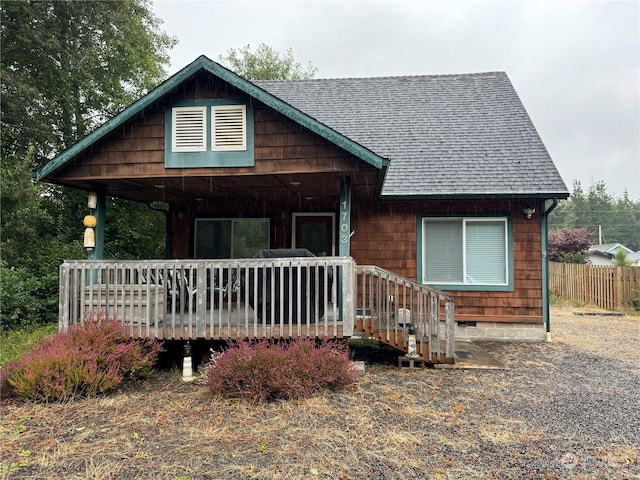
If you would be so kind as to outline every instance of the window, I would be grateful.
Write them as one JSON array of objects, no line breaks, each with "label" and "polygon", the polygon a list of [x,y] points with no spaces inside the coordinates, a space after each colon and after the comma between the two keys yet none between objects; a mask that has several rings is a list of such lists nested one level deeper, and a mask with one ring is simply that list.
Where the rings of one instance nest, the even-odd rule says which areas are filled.
[{"label": "window", "polygon": [[195,219],[195,244],[194,248],[195,258],[221,259],[240,258],[251,258],[261,249],[269,248],[270,239],[269,234],[269,219],[261,218],[254,219]]},{"label": "window", "polygon": [[253,110],[250,104],[244,104],[241,99],[227,98],[213,99],[185,100],[166,109],[165,117],[165,168],[234,167],[254,166]]},{"label": "window", "polygon": [[508,219],[504,217],[470,218],[431,218],[422,218],[422,282],[441,285],[504,287],[510,285],[509,235]]}]

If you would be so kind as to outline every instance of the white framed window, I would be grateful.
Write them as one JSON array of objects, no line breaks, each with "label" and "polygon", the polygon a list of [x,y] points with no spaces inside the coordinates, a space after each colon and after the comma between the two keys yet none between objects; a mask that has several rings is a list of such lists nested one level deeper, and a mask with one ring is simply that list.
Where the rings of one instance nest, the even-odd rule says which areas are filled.
[{"label": "white framed window", "polygon": [[214,151],[242,151],[247,149],[246,134],[246,105],[221,105],[211,107],[212,141],[211,149]]},{"label": "white framed window", "polygon": [[270,241],[270,222],[268,218],[202,218],[195,220],[194,251],[195,258],[221,259],[242,258],[251,258],[261,249],[269,249]]},{"label": "white framed window", "polygon": [[173,127],[172,136],[172,151],[177,152],[191,152],[206,151],[206,107],[192,106],[194,107],[174,107],[172,110],[172,123]]},{"label": "white framed window", "polygon": [[422,219],[422,283],[445,285],[482,286],[509,286],[509,240],[508,221],[506,217],[467,218],[463,217],[453,218],[428,217]]}]

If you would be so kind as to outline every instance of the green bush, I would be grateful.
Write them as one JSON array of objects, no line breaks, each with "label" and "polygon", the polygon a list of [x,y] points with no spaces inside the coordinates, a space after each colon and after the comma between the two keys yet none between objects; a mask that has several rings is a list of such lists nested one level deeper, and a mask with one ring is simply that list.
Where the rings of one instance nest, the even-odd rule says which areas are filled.
[{"label": "green bush", "polygon": [[347,346],[325,342],[318,345],[312,340],[302,339],[289,342],[261,341],[255,344],[247,341],[231,346],[220,355],[216,357],[207,370],[208,387],[212,394],[232,398],[241,398],[255,403],[283,399],[293,399],[309,397],[323,389],[335,390],[345,387],[353,383],[357,376],[349,361]]},{"label": "green bush", "polygon": [[39,402],[48,402],[71,399],[80,396],[91,396],[114,389],[127,378],[143,378],[149,376],[157,357],[161,350],[161,345],[154,339],[133,339],[124,337],[120,323],[113,319],[107,319],[104,312],[87,314],[82,324],[71,327],[66,332],[62,332],[45,339],[34,347],[32,351],[16,360],[8,362],[2,370],[3,383],[9,386],[15,393],[28,400]]}]

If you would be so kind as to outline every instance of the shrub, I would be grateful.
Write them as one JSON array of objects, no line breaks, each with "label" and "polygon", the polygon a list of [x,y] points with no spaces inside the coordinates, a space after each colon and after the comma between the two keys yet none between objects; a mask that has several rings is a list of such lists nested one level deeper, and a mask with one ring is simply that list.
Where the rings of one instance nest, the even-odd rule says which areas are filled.
[{"label": "shrub", "polygon": [[230,346],[220,355],[216,357],[207,370],[208,386],[212,394],[232,398],[241,398],[255,403],[282,399],[294,399],[310,397],[316,392],[324,389],[337,390],[353,383],[357,375],[349,362],[347,347],[325,342],[318,345],[312,340],[302,339],[289,342],[279,342],[263,340],[257,343],[243,342]]},{"label": "shrub", "polygon": [[107,319],[104,312],[86,314],[83,324],[71,327],[65,332],[58,333],[36,345],[31,352],[14,361],[8,362],[3,369],[3,378],[16,393],[26,399],[39,402],[47,402],[70,399],[79,396],[90,396],[106,392],[115,388],[128,378],[142,378],[148,376],[161,349],[161,345],[154,339],[130,339],[123,336],[121,324],[114,319]]}]

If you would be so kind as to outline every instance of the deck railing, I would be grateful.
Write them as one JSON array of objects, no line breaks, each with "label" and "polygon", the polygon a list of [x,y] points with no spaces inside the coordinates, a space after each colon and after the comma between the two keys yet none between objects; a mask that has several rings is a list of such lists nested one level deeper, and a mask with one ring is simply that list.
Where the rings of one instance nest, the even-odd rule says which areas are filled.
[{"label": "deck railing", "polygon": [[82,322],[87,312],[104,311],[108,317],[120,320],[126,334],[135,337],[154,337],[160,339],[195,339],[292,338],[301,337],[340,338],[353,336],[355,330],[406,351],[410,326],[415,330],[418,354],[431,363],[454,362],[454,305],[452,296],[374,266],[357,266],[350,257],[297,257],[223,260],[106,261],[65,261],[60,268],[60,294],[59,317],[61,330]]},{"label": "deck railing", "polygon": [[443,292],[405,278],[375,266],[357,266],[357,328],[361,328],[366,334],[392,345],[399,345],[406,351],[408,340],[408,331],[411,326],[415,332],[418,352],[426,360],[436,363],[444,361],[453,364],[455,353],[454,322],[454,302],[453,297]]},{"label": "deck railing", "polygon": [[301,257],[285,258],[220,260],[104,261],[65,261],[60,268],[60,302],[59,309],[60,329],[82,322],[86,311],[105,311],[108,317],[117,317],[128,335],[164,339],[224,339],[286,337],[339,337],[352,336],[355,316],[354,293],[355,263],[348,257]]}]

